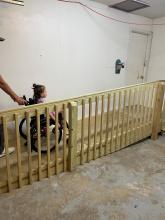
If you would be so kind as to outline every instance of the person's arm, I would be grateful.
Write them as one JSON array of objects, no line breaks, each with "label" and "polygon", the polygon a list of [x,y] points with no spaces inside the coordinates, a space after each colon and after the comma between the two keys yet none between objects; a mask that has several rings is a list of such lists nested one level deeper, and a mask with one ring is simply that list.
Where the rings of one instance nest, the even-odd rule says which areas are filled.
[{"label": "person's arm", "polygon": [[51,119],[54,121],[55,121],[55,114],[56,113],[52,112],[49,114]]},{"label": "person's arm", "polygon": [[27,103],[26,102],[23,98],[20,97],[14,92],[3,78],[0,74],[0,88],[12,98],[15,103],[16,101],[19,105],[23,105]]}]

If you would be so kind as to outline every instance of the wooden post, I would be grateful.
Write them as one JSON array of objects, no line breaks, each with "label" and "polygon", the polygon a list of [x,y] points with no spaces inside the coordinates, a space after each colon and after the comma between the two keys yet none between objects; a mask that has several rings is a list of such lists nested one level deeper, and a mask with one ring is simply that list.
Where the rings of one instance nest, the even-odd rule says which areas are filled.
[{"label": "wooden post", "polygon": [[157,86],[156,91],[156,95],[155,99],[154,108],[152,127],[152,137],[151,135],[152,140],[156,140],[158,136],[158,134],[160,130],[161,122],[160,123],[161,119],[162,108],[164,96],[165,86],[160,83],[158,83]]},{"label": "wooden post", "polygon": [[77,125],[78,111],[78,107],[76,102],[71,102],[69,105],[69,138],[68,155],[68,169],[69,171],[73,171],[76,168],[77,164]]}]

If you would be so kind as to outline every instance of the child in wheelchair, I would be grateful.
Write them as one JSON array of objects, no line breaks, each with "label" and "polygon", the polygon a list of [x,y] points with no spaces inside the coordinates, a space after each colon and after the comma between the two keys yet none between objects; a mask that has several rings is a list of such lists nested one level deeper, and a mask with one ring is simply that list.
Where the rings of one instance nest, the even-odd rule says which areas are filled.
[{"label": "child in wheelchair", "polygon": [[[33,98],[30,98],[29,101],[27,101],[25,96],[23,97],[27,102],[29,104],[27,105],[32,105],[42,103],[44,103],[44,100],[47,96],[46,86],[42,85],[33,84],[33,88],[32,86],[33,92]],[[41,151],[42,153],[46,153],[47,151],[47,139],[46,118],[44,114],[40,115],[41,141]],[[36,117],[34,116],[32,117],[31,118],[30,126],[31,140],[31,147],[34,151],[38,152],[38,148],[37,131],[37,124]],[[52,142],[52,144],[50,140],[50,151],[51,149],[52,151],[55,147],[54,141],[55,129],[55,121],[56,117],[55,116],[55,112],[51,112],[50,115],[50,128],[51,130],[50,135],[50,139]],[[58,142],[59,144],[62,138],[63,126],[63,113],[61,110],[58,114]],[[23,138],[27,140],[27,136],[25,132],[23,130],[23,126],[26,119],[24,118],[21,122],[19,128],[20,133]],[[68,124],[66,124],[66,125],[68,129]],[[68,138],[66,141],[67,141],[68,144]],[[27,142],[24,144],[27,145]]]},{"label": "child in wheelchair", "polygon": [[[33,98],[34,104],[44,103],[44,100],[47,96],[47,91],[45,86],[43,85],[35,84],[34,83],[32,88],[33,90]],[[63,120],[63,114],[61,110],[58,114],[58,118],[61,123]],[[55,121],[55,112],[51,112],[50,115],[51,120],[54,121]],[[60,123],[59,126],[61,125]]]}]

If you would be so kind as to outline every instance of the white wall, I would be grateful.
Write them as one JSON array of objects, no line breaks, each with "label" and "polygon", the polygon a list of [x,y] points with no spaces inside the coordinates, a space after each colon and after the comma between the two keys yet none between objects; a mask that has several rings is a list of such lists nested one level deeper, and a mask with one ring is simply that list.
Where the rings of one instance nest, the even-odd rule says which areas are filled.
[{"label": "white wall", "polygon": [[[0,42],[0,72],[19,95],[25,94],[31,97],[31,85],[34,83],[42,83],[47,86],[48,94],[48,100],[55,100],[85,94],[91,92],[108,89],[125,85],[125,70],[122,70],[121,75],[114,75],[115,69],[114,63],[118,57],[125,62],[127,61],[127,55],[130,31],[133,28],[143,30],[150,30],[151,26],[135,26],[113,22],[105,18],[99,16],[78,5],[63,3],[53,0],[25,0],[25,6],[23,7],[0,3],[0,35],[7,40],[4,42]],[[151,23],[151,20],[138,16],[125,13],[111,9],[104,5],[90,1],[84,0],[81,1],[104,14],[120,19],[140,23]],[[14,106],[10,99],[4,93],[0,92],[0,110]]]},{"label": "white wall", "polygon": [[[165,25],[162,26],[156,26],[153,26],[153,37],[151,55],[149,68],[148,77],[148,81],[159,80],[165,80]],[[160,24],[164,23],[165,24],[165,16],[164,18],[156,19],[154,21],[155,24]]]}]

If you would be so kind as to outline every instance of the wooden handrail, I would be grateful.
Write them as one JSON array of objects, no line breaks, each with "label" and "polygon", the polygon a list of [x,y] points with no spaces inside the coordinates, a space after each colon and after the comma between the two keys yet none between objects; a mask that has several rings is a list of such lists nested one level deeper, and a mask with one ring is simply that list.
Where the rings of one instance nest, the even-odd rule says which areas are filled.
[{"label": "wooden handrail", "polygon": [[[48,107],[53,106],[56,104],[60,105],[67,104],[65,103],[69,104],[69,102],[78,102],[78,104],[81,104],[82,99],[87,99],[98,96],[104,95],[105,93],[109,94],[107,93],[115,92],[121,90],[126,90],[131,88],[135,88],[141,86],[157,83],[155,82],[161,82],[165,83],[165,80],[159,80],[161,81],[156,81],[144,83],[132,85],[124,87],[122,87],[114,89],[107,90],[99,92],[88,94],[82,96],[70,98],[53,102],[43,103],[39,104],[35,104],[35,109]],[[0,117],[11,114],[19,113],[21,114],[26,111],[30,111],[34,110],[34,105],[30,105],[32,106],[26,106],[19,108],[14,109],[6,110],[0,112]]]}]

